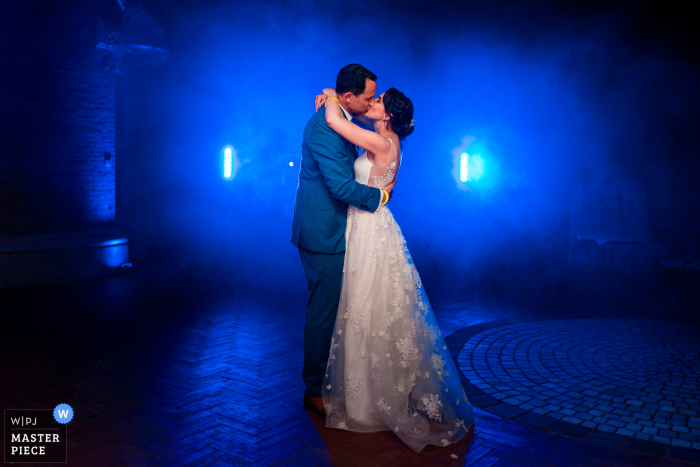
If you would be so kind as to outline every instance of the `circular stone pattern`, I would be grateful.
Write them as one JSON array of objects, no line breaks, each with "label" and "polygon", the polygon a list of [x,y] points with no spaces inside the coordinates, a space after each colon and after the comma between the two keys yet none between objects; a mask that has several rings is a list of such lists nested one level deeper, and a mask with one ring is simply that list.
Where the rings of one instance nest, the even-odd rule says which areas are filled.
[{"label": "circular stone pattern", "polygon": [[463,375],[482,391],[504,402],[535,413],[600,430],[685,447],[700,449],[700,326],[693,324],[644,320],[614,319],[577,319],[546,321],[508,325],[484,331],[467,341],[458,358]]}]

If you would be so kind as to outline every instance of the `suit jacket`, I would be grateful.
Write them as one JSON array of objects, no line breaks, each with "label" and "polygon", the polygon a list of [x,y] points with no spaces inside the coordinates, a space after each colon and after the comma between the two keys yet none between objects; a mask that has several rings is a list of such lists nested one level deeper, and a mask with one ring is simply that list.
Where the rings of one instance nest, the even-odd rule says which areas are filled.
[{"label": "suit jacket", "polygon": [[374,212],[380,204],[381,190],[355,182],[354,163],[358,153],[355,146],[329,128],[325,120],[325,107],[321,107],[309,120],[303,133],[299,179],[294,208],[291,241],[296,247],[322,253],[337,253],[345,251],[345,235],[348,205],[353,205],[363,210]]}]

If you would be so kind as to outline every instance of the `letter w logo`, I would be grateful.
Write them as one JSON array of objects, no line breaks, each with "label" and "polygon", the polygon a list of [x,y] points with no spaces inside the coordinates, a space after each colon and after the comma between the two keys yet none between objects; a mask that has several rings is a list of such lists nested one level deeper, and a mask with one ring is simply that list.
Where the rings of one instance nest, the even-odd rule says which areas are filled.
[{"label": "letter w logo", "polygon": [[58,413],[60,418],[67,418],[69,413],[69,411],[67,410],[59,410]]}]

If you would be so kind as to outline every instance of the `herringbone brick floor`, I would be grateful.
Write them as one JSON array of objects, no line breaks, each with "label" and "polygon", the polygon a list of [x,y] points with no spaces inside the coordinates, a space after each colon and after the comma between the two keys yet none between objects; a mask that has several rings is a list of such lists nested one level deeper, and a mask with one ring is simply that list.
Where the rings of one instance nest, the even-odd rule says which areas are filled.
[{"label": "herringbone brick floor", "polygon": [[[358,434],[324,428],[324,419],[301,408],[304,389],[301,379],[304,294],[281,297],[255,297],[219,289],[175,271],[138,274],[130,279],[109,279],[78,284],[0,292],[3,316],[0,408],[54,408],[59,402],[72,405],[76,417],[68,424],[69,466],[269,466],[276,465],[341,466],[683,466],[691,463],[599,445],[534,428],[476,409],[475,437],[445,448],[428,446],[419,456],[405,446],[392,432]],[[444,335],[476,323],[502,318],[508,311],[456,305],[436,310]]]}]

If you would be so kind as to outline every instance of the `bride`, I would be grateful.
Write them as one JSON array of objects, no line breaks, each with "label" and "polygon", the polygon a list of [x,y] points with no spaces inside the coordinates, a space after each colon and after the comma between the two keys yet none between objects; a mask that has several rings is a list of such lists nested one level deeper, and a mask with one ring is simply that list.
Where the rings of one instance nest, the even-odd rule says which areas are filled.
[{"label": "bride", "polygon": [[[454,363],[446,346],[399,227],[387,205],[381,205],[373,214],[350,205],[347,212],[346,245],[341,294],[322,391],[327,427],[359,432],[393,431],[405,444],[419,454],[427,444],[445,446],[456,442],[473,430],[474,420],[473,409],[464,392]],[[382,189],[394,181],[402,161],[402,141],[414,131],[413,105],[410,99],[392,87],[378,97],[365,116],[373,122],[376,132],[365,130],[345,119],[334,89],[324,89],[324,96],[316,102],[325,103],[327,125],[344,138],[365,150],[354,164],[356,182]]]}]

